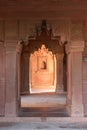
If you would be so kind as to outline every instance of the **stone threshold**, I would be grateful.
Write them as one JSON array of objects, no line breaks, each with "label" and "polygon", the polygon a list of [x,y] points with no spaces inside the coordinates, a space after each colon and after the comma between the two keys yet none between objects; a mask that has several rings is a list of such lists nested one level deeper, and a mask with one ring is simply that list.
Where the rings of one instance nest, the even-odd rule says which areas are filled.
[{"label": "stone threshold", "polygon": [[37,122],[35,123],[42,122],[55,122],[53,123],[57,122],[64,123],[62,122],[73,123],[78,123],[82,122],[80,123],[84,122],[83,123],[87,122],[87,117],[0,117],[0,122],[12,122],[19,123],[24,122],[22,123],[27,122],[31,122],[32,123]]}]

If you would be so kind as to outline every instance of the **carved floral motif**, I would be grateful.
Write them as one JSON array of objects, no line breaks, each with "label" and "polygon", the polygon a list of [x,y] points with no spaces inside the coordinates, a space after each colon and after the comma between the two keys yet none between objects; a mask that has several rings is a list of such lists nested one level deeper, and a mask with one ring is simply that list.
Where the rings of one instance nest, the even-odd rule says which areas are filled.
[{"label": "carved floral motif", "polygon": [[32,53],[31,56],[47,56],[48,55],[53,56],[52,52],[50,51],[48,51],[48,50],[44,44],[42,44],[41,49],[39,47],[38,51],[35,51],[33,55]]}]

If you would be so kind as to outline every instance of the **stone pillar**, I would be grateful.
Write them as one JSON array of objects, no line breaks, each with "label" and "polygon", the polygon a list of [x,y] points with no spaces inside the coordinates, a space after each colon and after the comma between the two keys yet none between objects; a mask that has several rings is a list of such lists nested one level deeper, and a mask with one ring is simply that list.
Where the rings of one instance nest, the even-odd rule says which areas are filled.
[{"label": "stone pillar", "polygon": [[0,116],[4,116],[5,112],[5,50],[4,43],[0,41]]},{"label": "stone pillar", "polygon": [[84,45],[82,41],[82,43],[80,42],[74,42],[70,44],[68,44],[67,43],[66,48],[67,58],[68,58],[67,61],[67,86],[68,84],[67,89],[68,89],[67,92],[68,90],[67,94],[68,92],[67,97],[67,109],[70,115],[73,117],[75,116],[76,117],[82,117],[84,115],[83,106],[83,102],[82,87],[82,52],[84,48]]},{"label": "stone pillar", "polygon": [[57,73],[56,74],[56,92],[59,93],[63,92],[64,91],[63,78],[63,60],[64,54],[56,54],[56,56],[57,62],[55,63],[57,63],[56,68],[57,72],[56,70]]},{"label": "stone pillar", "polygon": [[18,86],[17,81],[17,50],[16,52],[17,41],[7,41],[6,44],[6,98],[5,103],[6,101],[5,106],[5,116],[9,116],[14,117],[18,115],[18,91],[17,84]]},{"label": "stone pillar", "polygon": [[21,79],[21,94],[29,94],[30,93],[29,88],[29,53],[28,52],[24,52],[22,55],[21,68],[22,72],[20,73],[22,74]]},{"label": "stone pillar", "polygon": [[16,73],[17,72],[16,76],[17,74],[17,81],[18,95],[18,101],[19,105],[18,103],[19,107],[17,108],[20,108],[21,103],[20,105],[21,101],[20,95],[21,83],[21,59],[22,47],[23,47],[22,44],[19,43],[16,48],[16,53],[17,51],[16,60],[17,58],[16,63],[17,61],[16,66],[17,64],[16,68],[17,66],[16,71],[17,69]]}]

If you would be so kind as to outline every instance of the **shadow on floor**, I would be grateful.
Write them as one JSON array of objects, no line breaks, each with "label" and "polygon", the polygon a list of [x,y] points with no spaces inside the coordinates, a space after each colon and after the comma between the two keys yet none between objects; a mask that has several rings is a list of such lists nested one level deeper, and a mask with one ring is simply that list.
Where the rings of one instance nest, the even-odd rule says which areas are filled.
[{"label": "shadow on floor", "polygon": [[65,108],[61,107],[63,108],[56,108],[42,107],[35,107],[37,108],[33,107],[29,107],[31,108],[21,108],[19,114],[20,117],[69,117],[68,113]]}]

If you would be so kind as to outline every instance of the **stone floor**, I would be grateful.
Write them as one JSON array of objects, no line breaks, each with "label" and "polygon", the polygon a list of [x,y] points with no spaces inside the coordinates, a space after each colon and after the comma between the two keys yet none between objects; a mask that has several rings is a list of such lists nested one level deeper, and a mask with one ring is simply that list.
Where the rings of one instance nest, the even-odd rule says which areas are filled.
[{"label": "stone floor", "polygon": [[35,94],[24,96],[21,97],[21,106],[22,106],[21,110],[20,117],[0,117],[0,130],[87,130],[87,118],[85,117],[69,117],[63,114],[67,113],[66,112],[65,110],[66,102],[66,94],[58,94],[50,93],[52,94],[46,93],[48,94],[38,94],[40,95]]},{"label": "stone floor", "polygon": [[87,122],[79,122],[77,123],[73,122],[75,123],[65,122],[17,122],[19,123],[15,122],[11,122],[13,123],[9,122],[11,123],[7,122],[9,123],[3,122],[1,123],[0,124],[0,130],[87,130]]}]

